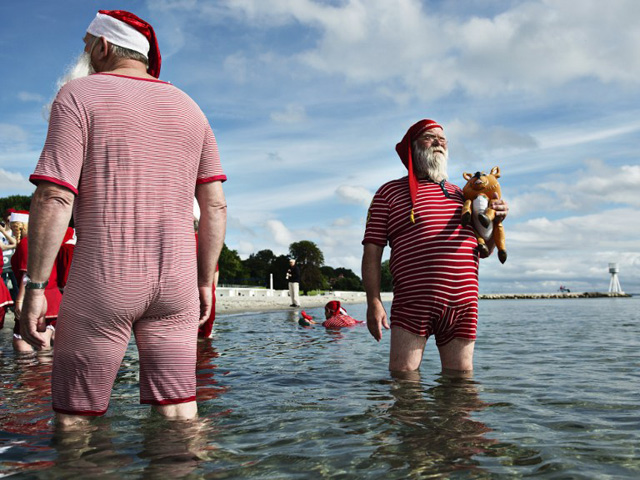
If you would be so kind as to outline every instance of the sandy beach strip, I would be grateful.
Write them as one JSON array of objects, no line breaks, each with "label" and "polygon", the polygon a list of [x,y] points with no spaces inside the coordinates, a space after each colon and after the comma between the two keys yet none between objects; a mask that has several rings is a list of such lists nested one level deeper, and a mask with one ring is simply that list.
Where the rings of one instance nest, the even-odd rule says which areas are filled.
[{"label": "sandy beach strip", "polygon": [[[274,290],[270,296],[266,290],[218,288],[216,292],[216,314],[221,315],[233,313],[273,310],[292,310],[291,301],[287,291]],[[300,310],[324,306],[328,301],[337,300],[344,304],[366,303],[366,296],[364,292],[329,292],[319,295],[308,296],[300,295]],[[393,293],[382,293],[382,301],[392,301]]]}]

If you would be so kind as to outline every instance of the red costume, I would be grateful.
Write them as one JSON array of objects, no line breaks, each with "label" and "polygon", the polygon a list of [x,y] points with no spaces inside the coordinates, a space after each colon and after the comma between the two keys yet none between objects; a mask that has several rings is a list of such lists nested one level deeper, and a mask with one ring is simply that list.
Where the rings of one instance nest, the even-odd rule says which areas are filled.
[{"label": "red costume", "polygon": [[402,161],[409,169],[409,176],[385,183],[376,193],[369,210],[363,244],[370,243],[383,247],[389,244],[391,248],[390,268],[393,278],[394,296],[391,308],[391,328],[399,327],[414,334],[428,337],[435,333],[437,346],[443,345],[455,338],[476,339],[478,300],[478,267],[477,240],[471,227],[461,227],[460,218],[464,198],[460,188],[448,182],[435,183],[428,180],[418,180],[413,172],[410,143],[426,130],[441,127],[431,120],[422,120],[411,127],[396,149]]},{"label": "red costume", "polygon": [[345,327],[349,327],[364,323],[363,321],[359,321],[348,315],[345,309],[341,305],[339,301],[330,301],[325,306],[325,311],[331,315],[326,321],[322,323],[323,326],[330,329],[335,329]]},{"label": "red costume", "polygon": [[[58,286],[57,265],[54,261],[54,265],[50,274],[47,285],[45,289],[45,297],[47,301],[47,309],[45,317],[48,325],[55,326],[62,298]],[[22,282],[23,276],[27,272],[28,250],[28,236],[21,239],[11,260],[12,269],[17,279],[19,286]],[[20,335],[20,331],[19,322],[16,322],[14,328],[14,335]]]},{"label": "red costume", "polygon": [[[0,280],[0,329],[3,328],[7,308],[14,303],[10,295],[10,293],[4,282],[5,281]],[[0,270],[1,272],[4,265],[4,260],[0,254]]]}]

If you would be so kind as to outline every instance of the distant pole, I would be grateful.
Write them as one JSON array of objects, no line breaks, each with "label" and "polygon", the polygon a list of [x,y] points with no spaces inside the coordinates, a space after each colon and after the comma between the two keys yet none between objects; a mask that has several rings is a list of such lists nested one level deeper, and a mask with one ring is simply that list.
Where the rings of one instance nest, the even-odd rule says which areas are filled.
[{"label": "distant pole", "polygon": [[273,290],[273,275],[271,272],[270,277],[270,290]]},{"label": "distant pole", "polygon": [[618,277],[619,269],[617,263],[609,263],[609,272],[611,275],[611,277],[609,289],[609,293],[619,294],[623,294],[620,283]]}]

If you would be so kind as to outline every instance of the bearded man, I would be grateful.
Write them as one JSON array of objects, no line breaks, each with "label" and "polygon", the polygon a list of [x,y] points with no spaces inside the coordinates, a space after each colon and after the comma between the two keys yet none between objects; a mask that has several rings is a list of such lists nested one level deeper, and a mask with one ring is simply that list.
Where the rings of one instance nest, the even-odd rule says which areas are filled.
[{"label": "bearded man", "polygon": [[[479,258],[476,239],[470,226],[461,227],[460,220],[464,197],[460,188],[446,181],[448,156],[447,141],[442,127],[436,121],[425,119],[414,124],[396,146],[397,153],[408,170],[408,176],[384,184],[376,193],[369,209],[363,244],[362,274],[368,302],[367,323],[369,331],[378,342],[382,336],[382,328],[390,329],[387,315],[380,296],[381,261],[384,248],[389,243],[391,250],[390,267],[394,283],[394,296],[391,308],[391,340],[389,369],[393,372],[417,371],[421,363],[427,339],[434,334],[440,355],[443,372],[470,372],[473,368],[473,354],[476,335],[478,303],[478,274]],[[491,203],[496,212],[495,222],[502,222],[508,213],[507,203],[500,199],[493,199]],[[494,246],[488,241],[489,252]]]},{"label": "bearded man", "polygon": [[[138,348],[140,364],[140,403],[149,404],[167,418],[188,419],[196,417],[195,380],[198,323],[205,323],[211,312],[214,271],[224,241],[226,206],[221,184],[226,178],[221,167],[215,138],[206,118],[195,102],[173,85],[159,80],[161,58],[153,27],[130,12],[100,10],[84,36],[85,54],[72,77],[60,90],[51,107],[49,130],[43,151],[30,181],[37,185],[31,205],[29,258],[25,283],[27,291],[22,312],[23,338],[37,349],[42,348],[46,302],[42,293],[73,211],[77,240],[59,315],[55,341],[52,380],[52,401],[57,420],[63,428],[106,413],[113,384],[133,330]],[[201,211],[199,248],[197,255],[192,222],[194,192]],[[96,74],[82,77],[92,69]]]}]

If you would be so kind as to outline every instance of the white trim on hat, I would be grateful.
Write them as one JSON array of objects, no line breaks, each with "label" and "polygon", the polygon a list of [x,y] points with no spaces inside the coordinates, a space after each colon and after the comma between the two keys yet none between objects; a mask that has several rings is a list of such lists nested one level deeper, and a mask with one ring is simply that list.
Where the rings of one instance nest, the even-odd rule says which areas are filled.
[{"label": "white trim on hat", "polygon": [[10,223],[13,222],[17,222],[28,223],[29,219],[29,215],[24,213],[12,212],[10,216]]},{"label": "white trim on hat", "polygon": [[200,219],[201,211],[200,213],[199,203],[198,205],[197,199],[194,198],[193,211],[193,216],[198,220]]},{"label": "white trim on hat", "polygon": [[97,13],[96,18],[91,22],[86,32],[96,37],[104,37],[106,40],[115,45],[135,51],[148,57],[150,46],[149,42],[145,36],[133,27],[122,21],[105,14]]}]

